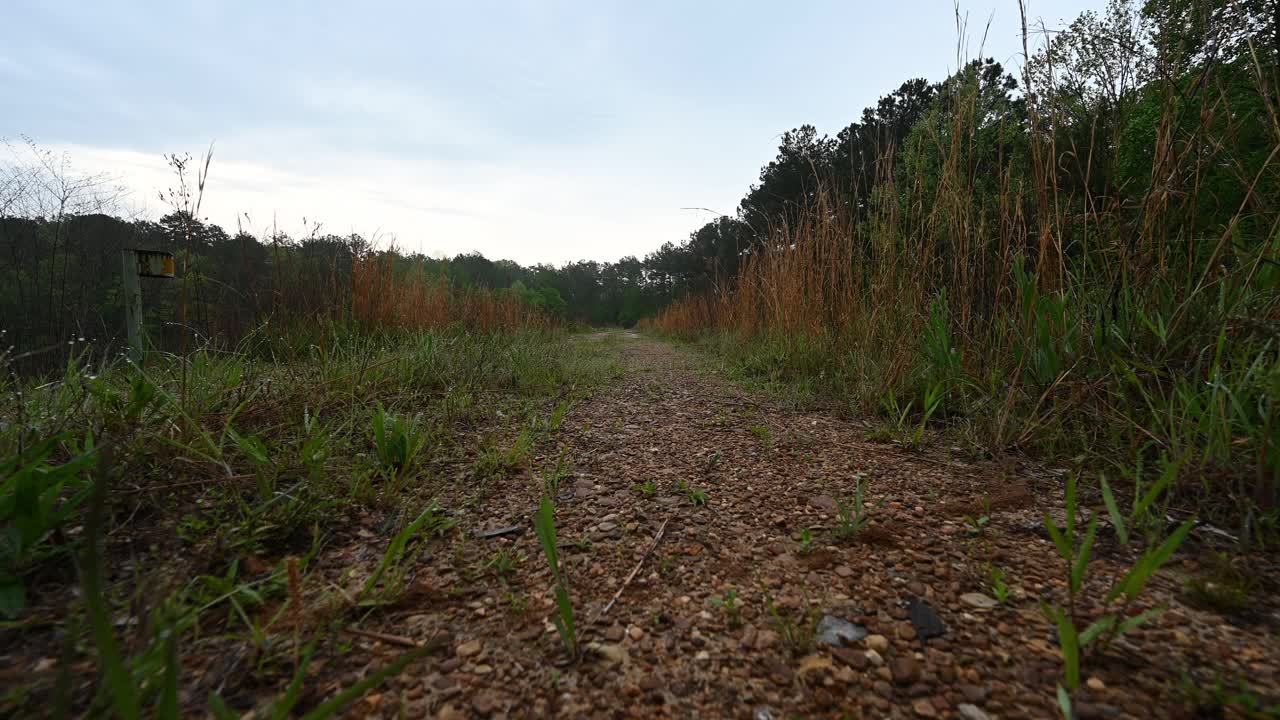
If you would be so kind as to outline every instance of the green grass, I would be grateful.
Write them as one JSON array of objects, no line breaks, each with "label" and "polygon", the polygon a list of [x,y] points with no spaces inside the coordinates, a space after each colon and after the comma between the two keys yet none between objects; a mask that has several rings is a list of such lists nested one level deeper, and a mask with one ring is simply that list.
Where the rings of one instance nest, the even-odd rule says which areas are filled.
[{"label": "green grass", "polygon": [[[236,349],[199,348],[184,361],[156,354],[140,369],[119,360],[91,365],[73,360],[59,377],[23,380],[5,373],[0,386],[0,518],[17,532],[0,557],[0,610],[8,619],[5,627],[35,646],[64,636],[71,662],[91,658],[101,667],[101,682],[77,680],[65,708],[78,714],[92,707],[130,717],[155,709],[163,717],[174,713],[171,674],[184,656],[228,639],[252,646],[253,685],[274,684],[286,695],[304,664],[301,645],[310,637],[316,658],[341,651],[327,624],[300,628],[291,642],[274,639],[300,602],[327,608],[348,607],[369,619],[399,596],[423,546],[448,542],[455,515],[439,498],[456,500],[481,489],[455,486],[442,470],[483,454],[486,437],[515,437],[501,449],[501,467],[517,467],[562,423],[577,396],[618,373],[607,342],[594,346],[559,331],[477,335],[454,331],[408,334],[363,333],[341,325],[281,337],[263,329]],[[378,520],[373,542],[385,552],[345,583],[317,576],[315,559],[329,552],[339,532],[361,517]],[[14,709],[5,702],[52,702],[55,681],[39,678],[0,699],[0,715]],[[147,562],[128,562],[131,536],[174,551],[149,555]],[[310,586],[319,598],[294,600],[296,585]],[[556,483],[570,471],[563,460],[548,476]],[[295,558],[296,578],[285,572],[287,556]],[[503,575],[513,568],[505,560],[492,568]],[[130,624],[112,623],[123,614],[135,616]],[[58,601],[80,594],[87,602]]]}]

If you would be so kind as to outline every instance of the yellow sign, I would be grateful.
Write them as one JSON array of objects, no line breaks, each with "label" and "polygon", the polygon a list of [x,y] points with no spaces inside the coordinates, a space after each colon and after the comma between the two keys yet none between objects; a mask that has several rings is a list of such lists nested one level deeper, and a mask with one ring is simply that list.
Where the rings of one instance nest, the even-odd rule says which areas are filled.
[{"label": "yellow sign", "polygon": [[174,278],[176,274],[176,265],[174,255],[167,252],[139,250],[135,252],[138,260],[138,275],[144,277]]}]

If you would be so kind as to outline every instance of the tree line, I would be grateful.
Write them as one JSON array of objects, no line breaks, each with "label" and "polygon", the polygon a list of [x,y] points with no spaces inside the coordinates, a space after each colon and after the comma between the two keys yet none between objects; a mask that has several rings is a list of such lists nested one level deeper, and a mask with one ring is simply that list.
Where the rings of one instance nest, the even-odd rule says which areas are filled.
[{"label": "tree line", "polygon": [[[728,291],[746,261],[778,244],[817,207],[856,223],[879,223],[893,215],[918,219],[940,263],[963,254],[955,223],[999,229],[1013,215],[1026,230],[1014,243],[1037,267],[1086,253],[1091,239],[1065,227],[1070,212],[1087,211],[1121,234],[1149,236],[1152,202],[1160,203],[1161,232],[1188,241],[1232,226],[1238,237],[1266,238],[1278,181],[1273,161],[1277,56],[1280,52],[1274,0],[1112,0],[1103,13],[1086,12],[1031,53],[1020,80],[991,58],[975,59],[944,80],[908,79],[831,137],[806,124],[784,133],[775,158],[766,164],[731,216],[716,217],[679,242],[667,242],[643,258],[527,266],[474,253],[439,258],[375,247],[360,235],[231,232],[198,218],[183,159],[172,158],[180,183],[167,197],[173,211],[156,221],[120,217],[120,192],[107,177],[76,174],[68,159],[42,150],[30,140],[13,144],[0,169],[0,313],[8,343],[26,352],[81,336],[117,340],[123,323],[117,272],[121,247],[177,250],[187,283],[148,282],[144,290],[153,320],[153,336],[170,345],[182,327],[209,338],[237,338],[275,314],[339,314],[350,286],[352,259],[372,253],[392,253],[396,272],[422,274],[454,287],[509,292],[554,316],[578,322],[629,326],[683,297]],[[943,197],[962,153],[966,206],[908,207],[921,198]],[[1051,207],[1043,199],[1046,185],[1073,202],[1072,208]],[[859,262],[876,263],[874,247],[858,247]],[[1210,95],[1217,112],[1201,112]]]}]

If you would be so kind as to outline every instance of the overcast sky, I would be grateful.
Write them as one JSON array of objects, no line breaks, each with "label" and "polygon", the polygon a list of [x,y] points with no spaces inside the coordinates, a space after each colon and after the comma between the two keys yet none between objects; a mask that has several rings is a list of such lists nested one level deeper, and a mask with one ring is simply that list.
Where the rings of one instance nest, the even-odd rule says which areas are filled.
[{"label": "overcast sky", "polygon": [[[327,231],[393,237],[401,248],[439,255],[470,251],[527,263],[641,256],[666,241],[679,241],[711,217],[682,207],[700,206],[731,213],[786,129],[808,122],[833,135],[879,97],[910,77],[942,78],[957,65],[955,17],[951,0],[792,2],[709,2],[677,1],[371,2],[7,0],[0,29],[0,138],[28,134],[47,147],[68,151],[78,169],[111,172],[132,190],[131,203],[153,218],[164,212],[156,192],[172,185],[162,154],[201,151],[216,142],[203,214],[234,232],[236,221],[258,233],[272,224],[294,233],[318,219]],[[1022,65],[1016,0],[961,7],[969,15],[969,56],[976,56],[986,20],[993,18],[984,53],[1015,69]],[[1033,0],[1029,11],[1052,27],[1102,0]]]}]

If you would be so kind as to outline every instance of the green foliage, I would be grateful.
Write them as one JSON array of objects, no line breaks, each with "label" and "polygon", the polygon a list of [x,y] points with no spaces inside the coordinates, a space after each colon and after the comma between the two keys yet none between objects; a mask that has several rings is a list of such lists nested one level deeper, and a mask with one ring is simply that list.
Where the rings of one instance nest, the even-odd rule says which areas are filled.
[{"label": "green foliage", "polygon": [[992,593],[995,600],[1002,605],[1007,603],[1011,596],[1011,591],[1005,580],[1005,572],[1002,570],[993,566],[988,570],[988,586]]},{"label": "green foliage", "polygon": [[[519,468],[523,466],[534,444],[533,433],[528,429],[524,429],[517,436],[509,448],[503,449],[495,444],[489,444],[481,451],[476,464],[476,471],[479,477],[487,479],[507,477]],[[558,464],[556,473],[562,469]]]},{"label": "green foliage", "polygon": [[982,515],[976,518],[971,516],[966,515],[963,519],[967,527],[969,534],[976,536],[982,536],[985,530],[990,521],[990,517],[986,515]]},{"label": "green foliage", "polygon": [[699,507],[705,505],[709,498],[705,490],[692,488],[684,479],[678,479],[675,486],[676,491],[685,496],[692,506]]},{"label": "green foliage", "polygon": [[741,624],[741,608],[736,589],[730,588],[721,596],[711,598],[709,601],[713,606],[718,607],[724,612],[728,620],[728,624],[730,628],[738,628]]},{"label": "green foliage", "polygon": [[1270,719],[1280,716],[1280,703],[1263,697],[1249,686],[1248,680],[1241,678],[1227,679],[1216,673],[1211,681],[1197,682],[1184,671],[1179,684],[1179,689],[1190,706],[1194,707],[1198,717],[1228,717],[1237,716],[1259,720]]},{"label": "green foliage", "polygon": [[[837,525],[833,533],[836,541],[845,541],[855,537],[870,524],[871,519],[870,514],[873,509],[867,507],[864,496],[866,481],[859,476],[855,481],[855,493],[851,503],[847,502],[842,499],[837,499]],[[876,507],[884,504],[883,499]]]},{"label": "green foliage", "polygon": [[901,406],[892,389],[888,390],[881,401],[882,408],[889,416],[891,424],[891,437],[906,447],[914,447],[919,445],[923,439],[929,421],[940,408],[946,393],[946,382],[937,381],[926,386],[919,418],[915,422],[911,418],[914,400],[907,402],[905,406]]},{"label": "green foliage", "polygon": [[654,480],[650,478],[639,484],[632,488],[646,498],[653,498],[657,492],[657,486]]},{"label": "green foliage", "polygon": [[1198,574],[1188,579],[1186,583],[1186,593],[1189,600],[1196,605],[1221,613],[1230,614],[1243,612],[1251,606],[1253,593],[1258,589],[1258,575],[1249,571],[1247,559],[1241,558],[1237,564],[1227,553],[1213,553],[1207,560]]},{"label": "green foliage", "polygon": [[801,545],[800,550],[801,554],[807,554],[812,551],[813,542],[812,533],[808,527],[800,529],[800,541]]},{"label": "green foliage", "polygon": [[512,575],[519,564],[523,561],[523,557],[507,551],[506,549],[498,549],[492,556],[485,566],[491,570],[501,579],[505,581]]},{"label": "green foliage", "polygon": [[1043,520],[1057,552],[1066,565],[1066,598],[1063,604],[1041,603],[1042,610],[1047,618],[1056,625],[1064,664],[1064,690],[1059,694],[1067,696],[1078,688],[1087,653],[1093,650],[1103,653],[1118,636],[1137,628],[1162,612],[1164,607],[1158,606],[1131,616],[1126,611],[1140,597],[1152,575],[1164,565],[1183,541],[1193,525],[1195,520],[1188,520],[1163,539],[1151,537],[1145,550],[1132,566],[1105,594],[1105,603],[1120,601],[1120,605],[1098,617],[1083,630],[1079,629],[1078,605],[1088,579],[1088,569],[1092,558],[1098,522],[1097,513],[1089,519],[1083,537],[1079,534],[1077,518],[1080,510],[1076,475],[1067,477],[1064,524],[1060,527],[1047,513]]},{"label": "green foliage", "polygon": [[375,570],[365,582],[360,593],[361,597],[370,597],[373,592],[385,578],[386,582],[379,596],[379,603],[395,596],[402,584],[404,576],[408,569],[406,562],[409,555],[410,545],[419,535],[442,536],[457,524],[457,520],[446,518],[444,509],[433,499],[414,520],[403,526],[391,540]]},{"label": "green foliage", "polygon": [[764,596],[764,602],[767,612],[772,619],[775,627],[784,644],[794,656],[799,657],[811,652],[814,646],[820,612],[810,605],[806,596],[803,606],[792,611],[776,606],[770,594],[766,592]]},{"label": "green foliage", "polygon": [[425,437],[414,421],[388,414],[379,402],[372,417],[372,426],[375,449],[381,466],[392,474],[394,478],[399,478],[407,471],[425,443]]},{"label": "green foliage", "polygon": [[930,312],[921,334],[920,345],[926,368],[937,384],[945,385],[964,378],[961,353],[950,331],[946,291],[944,287],[934,298],[930,305]]},{"label": "green foliage", "polygon": [[772,444],[772,429],[766,424],[753,424],[749,429],[752,435],[768,446]]},{"label": "green foliage", "polygon": [[0,463],[0,525],[4,528],[0,546],[0,613],[13,618],[25,607],[25,576],[33,567],[60,554],[66,548],[49,542],[50,536],[62,527],[83,505],[91,490],[87,477],[98,458],[91,437],[86,439],[83,449],[66,462],[50,462],[50,457],[64,446],[74,444],[71,437],[65,433],[41,440],[23,452]]},{"label": "green foliage", "polygon": [[544,472],[543,477],[543,495],[554,500],[559,495],[561,483],[572,475],[571,467],[567,459],[567,448],[562,448],[554,467]]},{"label": "green foliage", "polygon": [[1014,260],[1012,269],[1020,303],[1019,326],[1010,334],[1014,339],[1014,360],[1024,371],[1028,380],[1039,387],[1045,387],[1059,379],[1080,352],[1081,325],[1071,314],[1071,306],[1065,293],[1043,293],[1039,288],[1039,278],[1026,270],[1024,256],[1018,255]]},{"label": "green foliage", "polygon": [[535,528],[551,571],[557,612],[553,622],[570,656],[575,659],[578,655],[578,645],[573,608],[568,589],[567,581],[564,576],[558,560],[557,537],[554,516],[554,508],[552,502],[544,496],[538,511],[534,517]]},{"label": "green foliage", "polygon": [[[0,405],[0,578],[7,612],[19,613],[30,582],[56,589],[79,574],[87,588],[53,620],[68,638],[68,668],[85,653],[100,664],[93,700],[65,681],[64,717],[79,714],[170,717],[189,714],[200,701],[174,690],[184,678],[175,659],[194,650],[193,639],[219,635],[247,650],[245,669],[270,684],[289,644],[280,642],[279,623],[290,613],[282,556],[323,552],[337,528],[360,516],[388,517],[385,553],[367,568],[356,593],[330,596],[340,611],[364,612],[396,600],[425,543],[456,523],[437,502],[422,504],[431,486],[404,488],[409,479],[432,482],[412,469],[437,459],[414,449],[430,445],[460,461],[466,448],[428,438],[458,425],[477,427],[476,397],[512,417],[527,407],[558,407],[551,419],[567,414],[566,389],[587,389],[617,371],[606,353],[583,348],[562,333],[477,334],[452,330],[408,335],[366,335],[335,325],[301,332],[281,327],[237,348],[200,347],[184,360],[157,352],[142,369],[119,362],[89,365],[79,359],[55,382],[0,375],[7,401]],[[101,540],[110,532],[181,543],[182,562],[126,563],[107,569],[121,545]],[[113,473],[99,512],[91,512],[98,473],[105,468]],[[51,627],[43,621],[32,630],[20,614],[12,629],[20,640]],[[20,691],[0,696],[0,714],[13,711]],[[277,567],[250,572],[246,555]],[[376,480],[398,474],[402,493]],[[501,575],[517,562],[515,555],[491,568]],[[199,569],[186,578],[179,574],[193,557]],[[414,415],[394,413],[388,407],[414,407]],[[120,588],[133,588],[133,597],[119,597]]]}]

